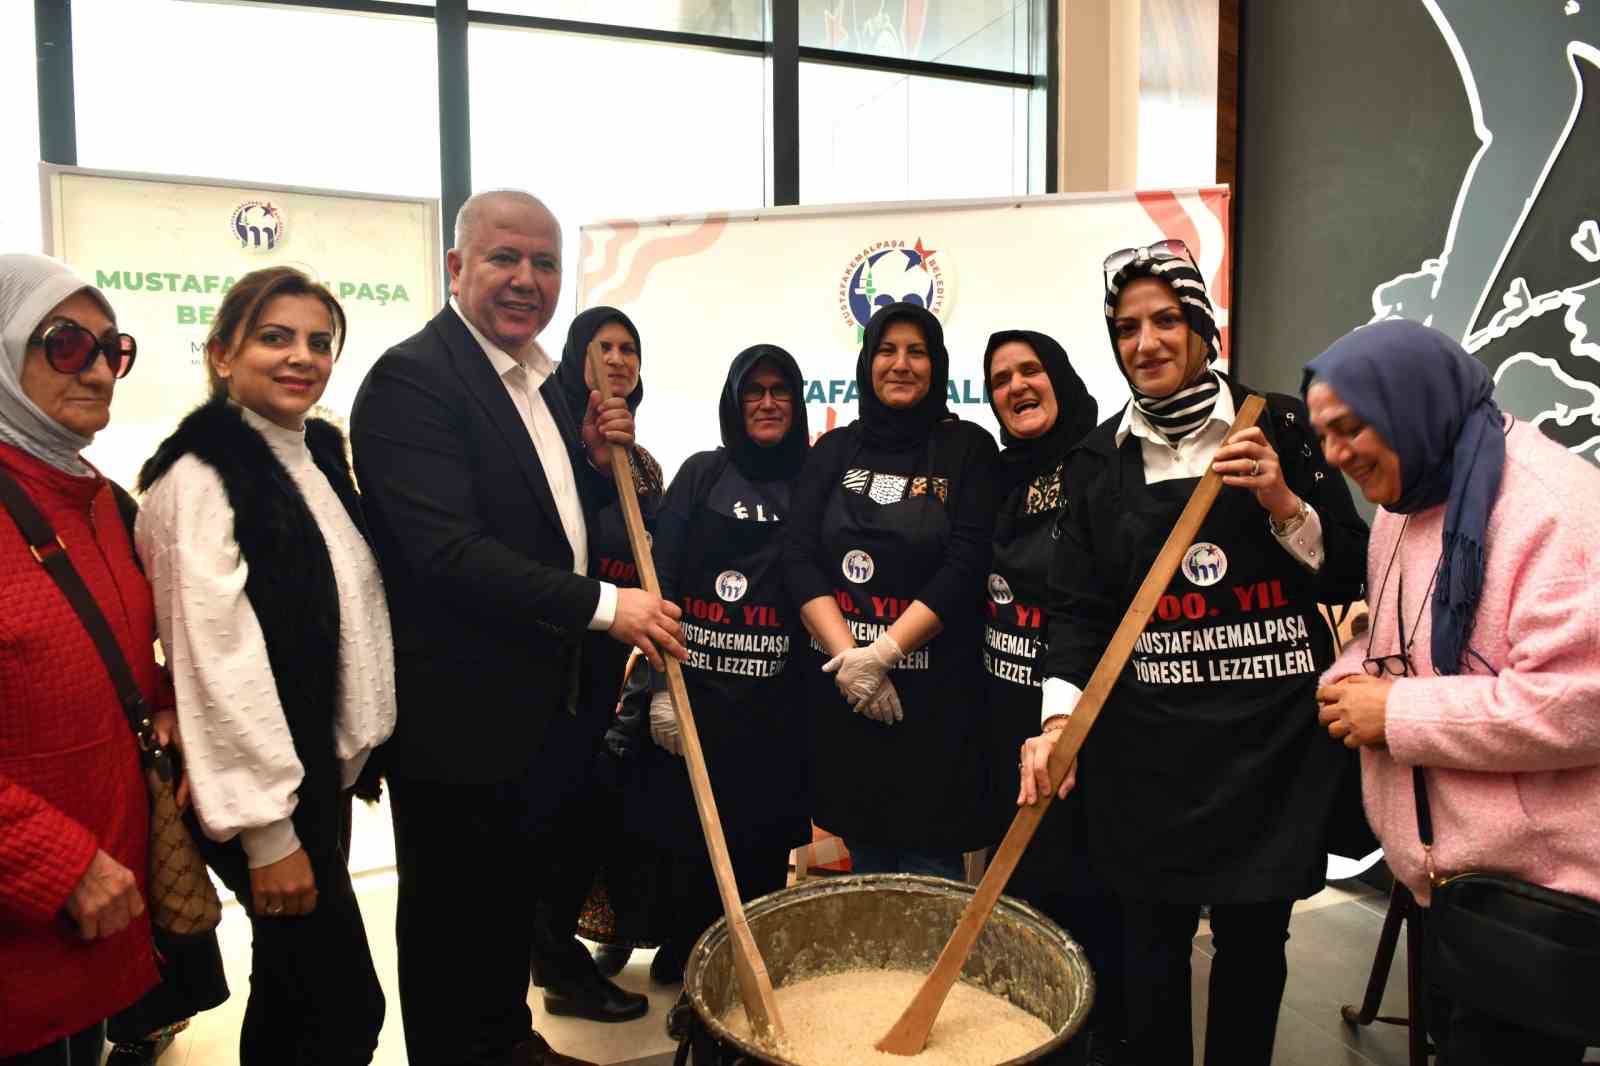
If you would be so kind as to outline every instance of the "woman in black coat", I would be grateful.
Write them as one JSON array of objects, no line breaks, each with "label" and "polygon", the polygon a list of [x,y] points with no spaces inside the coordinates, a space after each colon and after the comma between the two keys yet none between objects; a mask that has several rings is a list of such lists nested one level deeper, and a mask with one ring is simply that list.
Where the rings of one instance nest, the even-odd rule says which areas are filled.
[{"label": "woman in black coat", "polygon": [[1209,1066],[1269,1066],[1286,973],[1285,947],[1292,904],[1324,886],[1328,833],[1348,754],[1326,744],[1317,724],[1316,681],[1333,659],[1332,635],[1317,607],[1362,598],[1367,534],[1342,479],[1323,462],[1300,399],[1272,395],[1259,425],[1225,439],[1236,411],[1251,392],[1210,368],[1219,340],[1202,278],[1180,241],[1108,256],[1105,308],[1110,341],[1134,398],[1073,451],[1063,479],[1065,498],[1049,583],[1049,645],[1044,664],[1042,735],[1023,745],[1023,803],[1049,782],[1043,766],[1121,617],[1202,474],[1215,466],[1225,486],[1117,682],[1076,766],[1094,865],[1123,902],[1128,1027],[1134,1062],[1191,1062],[1190,954],[1202,904],[1210,904],[1214,945],[1206,1040]]},{"label": "woman in black coat", "polygon": [[[553,715],[542,739],[526,817],[550,854],[544,878],[536,887],[539,898],[532,968],[534,982],[542,986],[545,1011],[605,1022],[622,1022],[646,1013],[647,997],[622,989],[599,969],[573,934],[598,877],[605,885],[617,926],[633,928],[633,934],[612,936],[619,950],[604,968],[613,976],[626,961],[629,940],[649,938],[639,933],[655,884],[651,857],[632,853],[623,842],[617,795],[595,773],[603,738],[617,705],[630,648],[597,631],[584,638],[581,661],[584,674],[579,704],[571,715]],[[630,412],[636,412],[643,398],[642,343],[636,325],[618,308],[600,305],[577,314],[569,329],[560,362],[540,390],[575,457],[583,453],[579,431],[595,388],[587,358],[590,344],[598,342],[612,394],[625,397]],[[587,521],[590,575],[624,589],[641,585],[618,500],[612,496]],[[661,468],[649,452],[636,444],[628,454],[645,527],[651,529],[664,494]]]},{"label": "woman in black coat", "polygon": [[981,648],[980,603],[990,555],[994,442],[986,431],[951,416],[946,405],[949,361],[939,320],[921,306],[901,303],[881,308],[867,324],[856,373],[860,399],[859,420],[823,436],[813,449],[797,483],[785,554],[787,582],[813,641],[797,658],[806,682],[811,724],[815,822],[845,839],[856,872],[912,872],[961,879],[964,853],[991,844]]},{"label": "woman in black coat", "polygon": [[[734,358],[718,405],[723,446],[690,456],[674,478],[656,527],[655,554],[664,597],[682,605],[685,646],[689,653],[683,673],[740,892],[748,900],[785,887],[790,850],[810,839],[804,693],[790,664],[802,629],[783,579],[781,548],[797,477],[809,447],[801,368],[784,349],[766,344],[750,347]],[[656,844],[674,855],[673,916],[651,971],[659,980],[679,980],[688,949],[721,910],[683,759],[677,715],[661,678],[651,699],[649,714],[652,738],[638,767],[642,786],[630,792],[630,829],[648,828]]]},{"label": "woman in black coat", "polygon": [[[1063,496],[1063,477],[1069,451],[1097,424],[1098,406],[1058,342],[1048,335],[1024,329],[993,333],[984,354],[983,373],[1004,446],[996,468],[995,488],[998,504],[985,608],[984,653],[997,836],[1004,833],[1017,813],[1016,763],[1020,745],[1039,732],[1048,575],[1055,546],[1055,526]],[[1087,862],[1082,803],[1073,797],[1052,806],[1007,885],[1006,893],[1029,903],[1066,929],[1084,948],[1096,977],[1095,1004],[1078,1046],[1115,1047],[1123,1033],[1120,911]]]}]

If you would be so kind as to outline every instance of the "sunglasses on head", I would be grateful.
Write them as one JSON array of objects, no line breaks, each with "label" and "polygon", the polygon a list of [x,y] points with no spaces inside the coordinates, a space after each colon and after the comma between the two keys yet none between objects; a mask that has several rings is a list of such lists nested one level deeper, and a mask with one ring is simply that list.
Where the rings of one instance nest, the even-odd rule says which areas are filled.
[{"label": "sunglasses on head", "polygon": [[1148,246],[1124,248],[1109,254],[1103,262],[1103,268],[1108,286],[1115,274],[1128,264],[1140,260],[1155,260],[1182,259],[1199,269],[1185,242],[1176,238],[1159,241]]},{"label": "sunglasses on head", "polygon": [[104,343],[87,329],[75,322],[62,321],[51,325],[33,342],[43,346],[47,362],[56,371],[64,374],[77,375],[89,369],[98,357],[103,355],[114,377],[120,379],[130,372],[136,356],[137,346],[135,338],[125,333],[118,333]]}]

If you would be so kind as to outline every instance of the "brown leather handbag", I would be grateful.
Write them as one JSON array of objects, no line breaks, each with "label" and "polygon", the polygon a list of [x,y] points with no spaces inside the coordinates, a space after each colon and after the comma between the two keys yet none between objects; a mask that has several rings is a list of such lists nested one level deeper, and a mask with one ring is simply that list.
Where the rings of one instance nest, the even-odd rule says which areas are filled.
[{"label": "brown leather handbag", "polygon": [[149,860],[146,896],[153,923],[159,928],[181,936],[207,933],[218,925],[221,915],[220,900],[175,799],[176,770],[174,756],[158,742],[153,725],[153,715],[136,683],[127,662],[101,610],[69,559],[63,543],[38,508],[10,476],[0,471],[0,497],[39,562],[52,577],[90,635],[117,690],[118,696],[136,739],[151,798]]}]

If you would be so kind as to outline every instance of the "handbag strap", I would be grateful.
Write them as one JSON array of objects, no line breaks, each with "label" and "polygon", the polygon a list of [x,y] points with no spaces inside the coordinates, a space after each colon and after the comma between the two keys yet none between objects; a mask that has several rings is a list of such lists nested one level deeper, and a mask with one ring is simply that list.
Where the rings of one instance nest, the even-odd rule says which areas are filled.
[{"label": "handbag strap", "polygon": [[1421,766],[1413,766],[1413,787],[1416,806],[1419,836],[1425,850],[1431,849],[1433,842],[1433,830],[1424,774]]},{"label": "handbag strap", "polygon": [[151,713],[107,620],[70,560],[65,544],[23,489],[7,472],[0,470],[0,498],[28,544],[30,552],[55,582],[76,613],[95,646],[115,687],[124,712],[147,763],[166,781],[171,781],[171,765],[156,737]]}]

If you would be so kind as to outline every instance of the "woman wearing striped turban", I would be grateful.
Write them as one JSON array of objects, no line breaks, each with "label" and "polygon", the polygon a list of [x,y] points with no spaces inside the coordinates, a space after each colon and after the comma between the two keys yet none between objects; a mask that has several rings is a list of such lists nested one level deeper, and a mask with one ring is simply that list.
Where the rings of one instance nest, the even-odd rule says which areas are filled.
[{"label": "woman wearing striped turban", "polygon": [[1202,904],[1211,904],[1212,961],[1205,1059],[1209,1066],[1269,1066],[1286,974],[1285,949],[1292,903],[1323,888],[1329,827],[1347,756],[1320,735],[1315,697],[1317,676],[1333,660],[1333,640],[1316,607],[1361,599],[1367,534],[1343,480],[1322,461],[1300,399],[1272,395],[1259,425],[1228,436],[1236,412],[1250,392],[1214,369],[1219,337],[1202,277],[1181,241],[1167,241],[1107,257],[1105,311],[1112,346],[1133,396],[1124,408],[1089,434],[1068,460],[1050,579],[1048,649],[1043,662],[1042,735],[1023,744],[1022,803],[1049,786],[1044,764],[1117,624],[1201,476],[1214,466],[1226,485],[1158,605],[1061,794],[1080,783],[1092,862],[1123,901],[1127,1023],[1133,1062],[1191,1063],[1190,956]]}]

